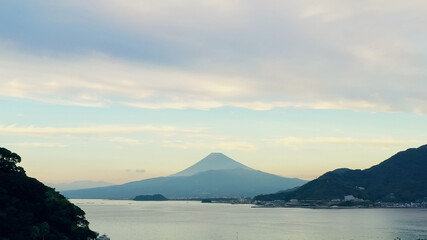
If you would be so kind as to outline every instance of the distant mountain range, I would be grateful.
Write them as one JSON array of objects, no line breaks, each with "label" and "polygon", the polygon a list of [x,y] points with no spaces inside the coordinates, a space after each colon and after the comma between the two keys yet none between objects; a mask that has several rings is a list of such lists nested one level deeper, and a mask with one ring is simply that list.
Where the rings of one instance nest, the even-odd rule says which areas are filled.
[{"label": "distant mountain range", "polygon": [[96,181],[84,180],[82,181],[78,181],[66,183],[44,183],[48,186],[54,188],[58,191],[74,190],[79,189],[92,188],[99,187],[103,187],[112,185],[114,184],[106,182],[100,181]]},{"label": "distant mountain range", "polygon": [[352,195],[355,197],[373,201],[400,202],[409,202],[419,200],[423,200],[427,198],[427,144],[418,148],[412,148],[398,153],[379,164],[368,169],[362,170],[338,169],[327,173],[314,180],[309,182],[302,186],[293,190],[272,194],[255,196],[255,200],[265,201],[298,199],[299,200],[323,200],[342,199],[347,195]]},{"label": "distant mountain range", "polygon": [[69,198],[121,199],[130,199],[140,195],[146,195],[161,194],[168,198],[200,198],[223,197],[252,197],[259,194],[263,194],[296,187],[306,183],[307,181],[295,178],[288,178],[275,175],[252,169],[220,153],[211,153],[206,157],[190,167],[182,171],[167,177],[161,177],[132,182],[120,185],[60,192]]}]

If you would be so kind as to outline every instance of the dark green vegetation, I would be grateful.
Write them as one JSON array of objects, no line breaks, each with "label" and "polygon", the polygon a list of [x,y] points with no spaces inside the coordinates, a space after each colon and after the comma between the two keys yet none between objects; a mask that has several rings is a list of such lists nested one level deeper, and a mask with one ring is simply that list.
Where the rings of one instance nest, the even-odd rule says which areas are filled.
[{"label": "dark green vegetation", "polygon": [[96,233],[92,231],[88,228],[89,223],[85,220],[84,211],[71,203],[64,197],[53,189],[44,185],[37,180],[26,176],[24,169],[16,165],[21,161],[20,156],[4,148],[0,148],[0,240],[34,240],[38,239],[49,240],[84,240],[96,238]]},{"label": "dark green vegetation", "polygon": [[329,172],[310,182],[294,190],[285,192],[280,192],[275,194],[261,195],[255,197],[255,200],[265,201],[298,199],[299,200],[325,200],[327,201],[338,198],[342,199],[346,195],[352,195],[356,197],[372,201],[399,202],[411,202],[420,200],[424,200],[427,196],[427,144],[418,148],[412,148],[398,153],[379,164],[368,169],[362,170],[339,169]]},{"label": "dark green vegetation", "polygon": [[222,154],[215,153],[208,156],[186,170],[172,176],[155,178],[132,182],[121,185],[61,192],[66,196],[70,198],[86,198],[109,199],[130,199],[137,195],[144,194],[144,195],[161,194],[168,198],[182,199],[193,198],[232,197],[252,197],[261,194],[275,192],[282,189],[286,189],[300,186],[307,181],[294,178],[287,178],[255,170],[254,170],[231,159]]},{"label": "dark green vegetation", "polygon": [[162,195],[160,194],[155,194],[153,195],[141,195],[137,196],[132,200],[139,201],[167,201],[168,199]]}]

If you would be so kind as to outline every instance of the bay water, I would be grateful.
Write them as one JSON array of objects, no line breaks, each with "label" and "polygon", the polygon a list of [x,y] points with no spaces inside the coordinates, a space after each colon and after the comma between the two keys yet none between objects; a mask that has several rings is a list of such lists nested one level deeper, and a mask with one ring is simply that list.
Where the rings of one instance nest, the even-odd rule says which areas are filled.
[{"label": "bay water", "polygon": [[368,239],[391,240],[399,238],[403,240],[422,239],[427,239],[427,209],[314,209],[292,208],[251,208],[252,205],[239,205],[212,203],[203,203],[191,201],[144,202],[121,200],[102,200],[72,199],[71,201],[86,212],[86,217],[90,224],[91,229],[100,233],[105,233],[113,240],[255,240],[291,240],[314,239],[319,240]]}]

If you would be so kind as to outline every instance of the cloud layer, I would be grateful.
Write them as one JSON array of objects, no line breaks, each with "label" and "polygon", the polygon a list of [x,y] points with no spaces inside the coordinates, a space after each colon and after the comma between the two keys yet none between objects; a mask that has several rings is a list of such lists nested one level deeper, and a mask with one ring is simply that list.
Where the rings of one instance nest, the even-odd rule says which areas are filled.
[{"label": "cloud layer", "polygon": [[[9,125],[9,126],[0,125],[0,134],[5,135],[14,135],[37,136],[53,136],[76,135],[109,135],[114,134],[145,133],[153,133],[163,135],[189,135],[187,136],[198,135],[201,131],[201,129],[195,128],[181,128],[173,126],[162,126],[142,125],[138,126],[120,125],[107,125],[95,126],[73,127],[48,127],[26,126]],[[120,138],[116,137],[109,139],[114,142],[132,142],[132,139]]]},{"label": "cloud layer", "polygon": [[273,140],[274,142],[282,144],[286,146],[294,146],[312,144],[343,145],[349,145],[353,146],[355,145],[367,147],[386,147],[408,145],[415,145],[424,143],[424,141],[418,140],[406,140],[384,139],[368,139],[346,138],[326,137],[308,138],[287,137]]},{"label": "cloud layer", "polygon": [[425,42],[427,18],[427,2],[414,0],[409,2],[377,0],[369,1],[308,0],[300,1],[202,1],[113,1],[92,0],[88,1],[34,1],[28,5],[16,2],[2,3],[0,20],[7,24],[0,32],[0,97],[31,99],[52,104],[104,107],[116,104],[151,109],[208,109],[226,106],[263,110],[281,107],[415,112],[422,114],[427,113],[427,46]]}]

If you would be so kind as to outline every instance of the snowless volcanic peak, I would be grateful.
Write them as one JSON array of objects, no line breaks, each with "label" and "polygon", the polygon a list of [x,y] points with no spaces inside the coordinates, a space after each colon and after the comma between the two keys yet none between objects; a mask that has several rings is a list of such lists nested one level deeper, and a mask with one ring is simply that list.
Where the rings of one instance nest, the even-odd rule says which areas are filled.
[{"label": "snowless volcanic peak", "polygon": [[188,168],[182,171],[172,175],[170,176],[189,176],[202,172],[212,170],[236,169],[238,168],[250,170],[254,170],[232,159],[221,153],[211,153],[206,157],[201,160]]}]

